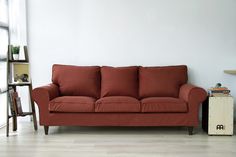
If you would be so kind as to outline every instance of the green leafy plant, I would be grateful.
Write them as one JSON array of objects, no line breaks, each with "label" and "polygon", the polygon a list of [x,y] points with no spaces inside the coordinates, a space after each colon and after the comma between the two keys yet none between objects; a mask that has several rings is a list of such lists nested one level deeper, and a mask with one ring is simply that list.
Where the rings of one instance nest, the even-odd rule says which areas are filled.
[{"label": "green leafy plant", "polygon": [[20,50],[20,46],[12,46],[11,49],[12,54],[19,54]]}]

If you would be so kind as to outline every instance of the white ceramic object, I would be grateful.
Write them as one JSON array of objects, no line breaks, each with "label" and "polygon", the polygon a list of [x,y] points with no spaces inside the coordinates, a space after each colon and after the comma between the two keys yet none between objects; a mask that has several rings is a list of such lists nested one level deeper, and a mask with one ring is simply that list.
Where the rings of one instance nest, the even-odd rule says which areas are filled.
[{"label": "white ceramic object", "polygon": [[13,59],[15,60],[19,60],[19,54],[13,54]]}]

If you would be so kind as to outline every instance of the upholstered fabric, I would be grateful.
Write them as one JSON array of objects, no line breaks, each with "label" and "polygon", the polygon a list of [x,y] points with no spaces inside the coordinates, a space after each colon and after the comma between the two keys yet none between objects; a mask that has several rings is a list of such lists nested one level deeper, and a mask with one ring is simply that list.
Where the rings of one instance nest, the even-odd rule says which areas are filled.
[{"label": "upholstered fabric", "polygon": [[112,96],[108,97],[104,97],[96,101],[95,106],[95,112],[140,112],[140,102],[136,99],[132,97],[124,96]]},{"label": "upholstered fabric", "polygon": [[80,66],[60,65],[53,65],[52,76],[52,82],[58,85],[59,86],[60,94],[64,96],[88,96],[96,98],[99,98],[100,94],[100,80],[101,82],[100,75],[100,67],[96,66]]},{"label": "upholstered fabric", "polygon": [[78,112],[94,112],[94,105],[96,100],[95,99],[91,97],[81,96],[61,96],[63,97],[58,97],[50,101],[49,106],[49,111],[52,112],[71,112],[69,113]]},{"label": "upholstered fabric", "polygon": [[179,66],[175,66],[157,67],[140,67],[139,74],[139,94],[140,98],[153,97],[178,97],[179,93],[180,86],[186,83],[187,81],[187,66],[183,65]]},{"label": "upholstered fabric", "polygon": [[112,96],[129,96],[137,98],[138,96],[138,67],[115,67],[117,68],[111,67],[102,67],[101,70],[102,83],[101,84],[101,97]]},{"label": "upholstered fabric", "polygon": [[188,110],[187,104],[186,102],[182,100],[177,98],[167,97],[151,97],[149,98],[145,98],[141,100],[141,111],[144,112],[156,112],[161,113],[166,112],[164,113],[179,112],[187,112]]},{"label": "upholstered fabric", "polygon": [[185,84],[181,86],[179,94],[179,98],[183,99],[184,101],[188,102],[188,107],[189,111],[188,112],[190,116],[189,118],[196,123],[199,123],[199,114],[198,114],[201,103],[205,100],[207,96],[207,92],[202,88],[195,86],[191,84]]},{"label": "upholstered fabric", "polygon": [[49,102],[53,99],[59,96],[59,90],[58,86],[52,83],[50,84],[33,89],[32,93],[32,97],[33,99],[36,103],[38,105],[39,111],[40,116],[39,117],[40,124],[44,124],[48,123],[49,111]]}]

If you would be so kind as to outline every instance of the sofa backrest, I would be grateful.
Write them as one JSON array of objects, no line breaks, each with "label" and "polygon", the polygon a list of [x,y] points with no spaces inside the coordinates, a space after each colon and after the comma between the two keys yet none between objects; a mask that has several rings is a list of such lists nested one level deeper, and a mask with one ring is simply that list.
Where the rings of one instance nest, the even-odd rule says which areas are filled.
[{"label": "sofa backrest", "polygon": [[140,98],[153,97],[178,97],[180,86],[186,83],[187,83],[188,78],[187,73],[187,66],[183,65],[179,65],[181,66],[173,66],[153,67],[140,67],[139,72],[139,96]]},{"label": "sofa backrest", "polygon": [[138,68],[137,66],[123,67],[113,67],[103,66],[105,67],[101,67],[101,80],[102,78],[101,85],[101,97],[112,96],[129,96],[133,97],[138,98]]},{"label": "sofa backrest", "polygon": [[80,66],[64,65],[54,64],[52,70],[52,83],[59,85],[60,94],[64,96],[88,96],[96,98],[111,96],[129,96],[141,99],[148,97],[178,97],[179,93],[180,86],[186,83],[188,79],[187,72],[187,66],[183,65],[175,66],[149,67],[140,67],[136,66],[124,67],[111,67],[105,66],[101,67],[97,66]]},{"label": "sofa backrest", "polygon": [[54,64],[52,70],[52,81],[53,83],[58,85],[59,86],[60,94],[64,96],[88,96],[96,98],[100,98],[100,88],[101,84],[100,67],[98,66],[80,66],[62,65]]}]

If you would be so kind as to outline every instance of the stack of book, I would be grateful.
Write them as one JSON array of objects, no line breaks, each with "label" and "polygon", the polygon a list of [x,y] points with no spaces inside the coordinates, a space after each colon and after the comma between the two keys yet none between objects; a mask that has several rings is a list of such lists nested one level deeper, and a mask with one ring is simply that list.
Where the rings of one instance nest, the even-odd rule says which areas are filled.
[{"label": "stack of book", "polygon": [[10,108],[11,114],[12,116],[21,115],[23,113],[21,103],[20,97],[19,97],[17,92],[15,91],[13,90],[15,89],[10,88],[9,91],[9,96]]},{"label": "stack of book", "polygon": [[213,87],[209,89],[208,90],[209,96],[211,96],[215,97],[220,96],[225,97],[226,96],[230,96],[230,90],[226,87]]}]

